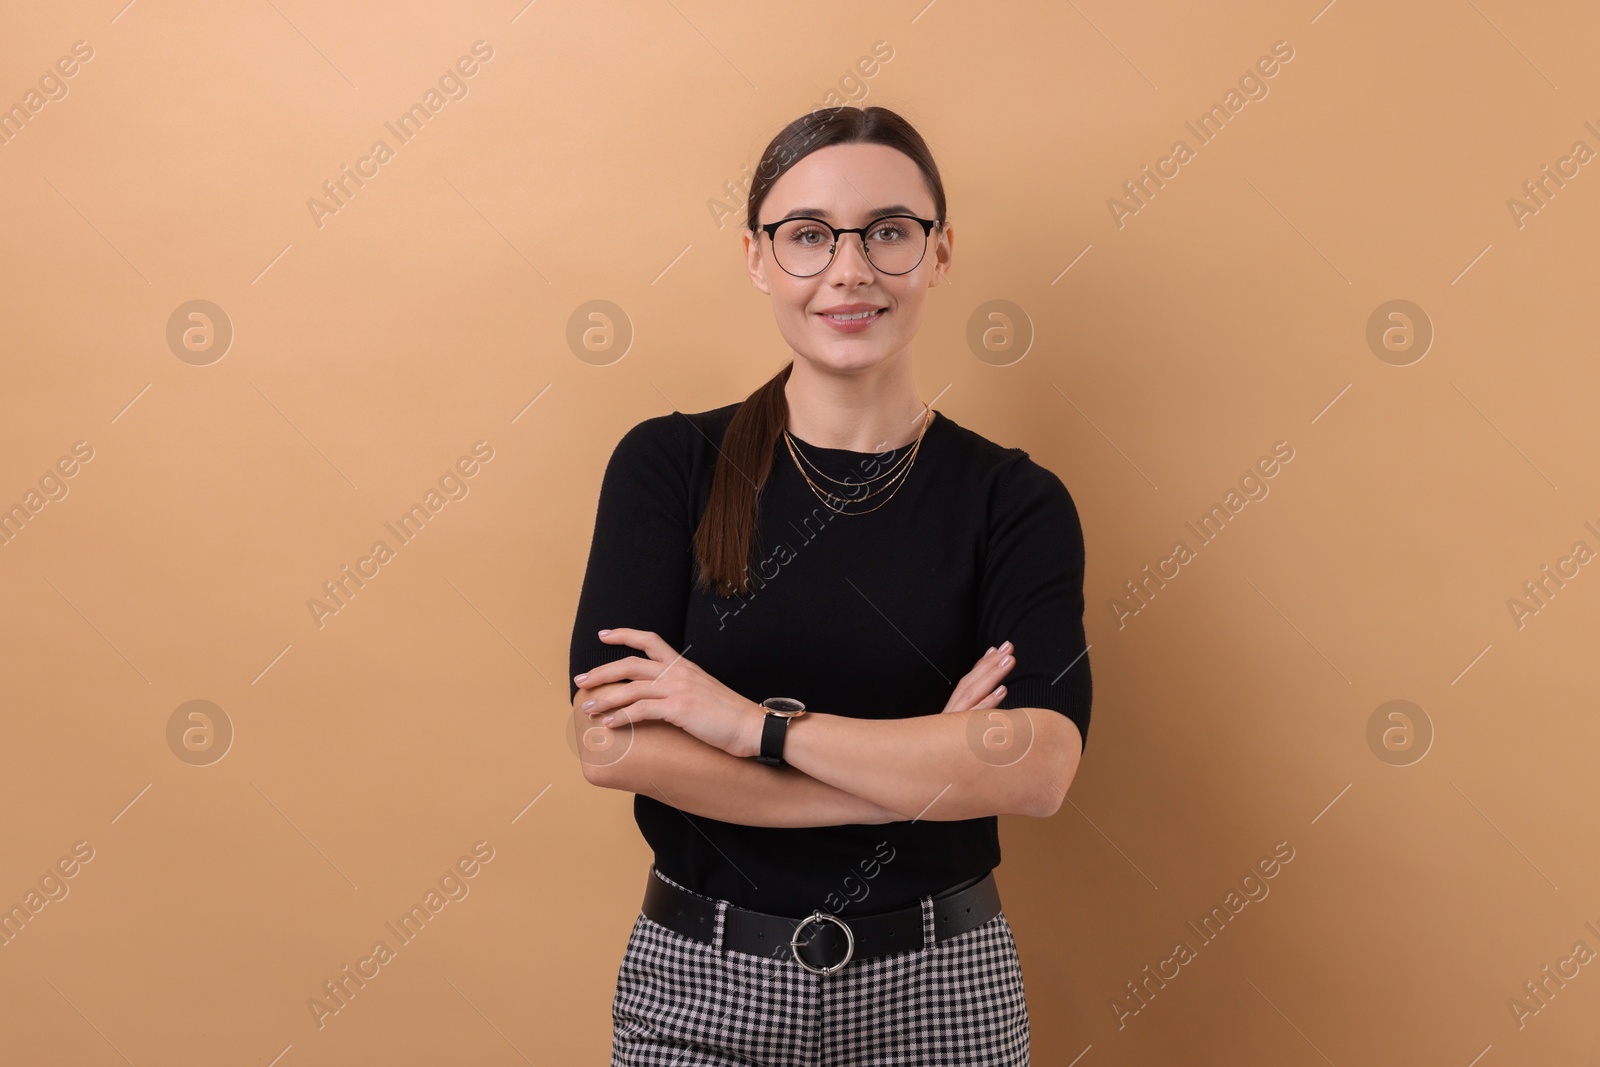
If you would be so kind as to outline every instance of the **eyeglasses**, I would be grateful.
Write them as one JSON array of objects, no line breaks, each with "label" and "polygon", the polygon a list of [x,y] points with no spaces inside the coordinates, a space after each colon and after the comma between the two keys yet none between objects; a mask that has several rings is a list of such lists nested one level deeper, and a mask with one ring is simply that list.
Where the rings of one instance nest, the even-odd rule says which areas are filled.
[{"label": "eyeglasses", "polygon": [[916,268],[924,257],[931,229],[940,222],[907,215],[881,216],[862,228],[842,229],[814,217],[798,216],[762,225],[758,228],[768,235],[776,261],[782,269],[796,277],[812,277],[830,266],[843,234],[857,234],[861,239],[867,259],[875,269],[890,275],[905,274]]}]

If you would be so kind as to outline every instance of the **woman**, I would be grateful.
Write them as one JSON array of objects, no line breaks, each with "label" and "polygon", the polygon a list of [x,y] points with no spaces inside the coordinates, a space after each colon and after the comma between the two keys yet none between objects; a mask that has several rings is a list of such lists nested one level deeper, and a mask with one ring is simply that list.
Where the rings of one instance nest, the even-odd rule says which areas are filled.
[{"label": "woman", "polygon": [[768,145],[748,198],[745,247],[751,283],[768,295],[793,361],[743,401],[692,415],[676,412],[640,421],[618,443],[606,471],[571,646],[573,707],[586,779],[635,793],[634,816],[655,857],[613,997],[613,1064],[1027,1063],[1030,1032],[1018,954],[990,872],[1000,861],[997,814],[1049,815],[1059,807],[1078,764],[1089,719],[1091,684],[1082,619],[1084,548],[1076,507],[1060,479],[1020,450],[995,444],[922,404],[913,378],[912,347],[928,293],[950,270],[953,237],[939,173],[923,140],[901,117],[883,108],[838,107],[797,118]]}]

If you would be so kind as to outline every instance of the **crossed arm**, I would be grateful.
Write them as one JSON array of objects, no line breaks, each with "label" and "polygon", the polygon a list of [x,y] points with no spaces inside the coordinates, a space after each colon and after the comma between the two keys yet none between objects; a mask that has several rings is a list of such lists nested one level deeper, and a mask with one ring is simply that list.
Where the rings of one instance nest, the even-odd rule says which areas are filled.
[{"label": "crossed arm", "polygon": [[[631,724],[609,739],[622,753],[603,762],[584,757],[584,778],[602,787],[645,794],[692,814],[745,825],[795,827],[922,820],[953,821],[1006,813],[1046,817],[1058,810],[1077,768],[1083,745],[1075,723],[1052,709],[1023,708],[1004,714],[983,708],[907,718],[876,720],[809,712],[790,723],[784,750],[787,767],[776,768],[725,752],[668,723],[653,719]],[[582,689],[574,699],[575,728],[581,740],[588,730],[600,730],[578,706],[594,694]],[[1012,730],[1004,751],[1024,754],[999,757],[985,745],[984,731]]]},{"label": "crossed arm", "polygon": [[[616,742],[627,746],[621,757],[603,764],[584,759],[583,772],[590,784],[644,795],[699,816],[750,826],[795,827],[855,824],[880,824],[903,820],[898,813],[811,777],[792,766],[770,767],[748,758],[735,757],[666,722],[651,719],[626,728]],[[606,729],[591,724],[583,713],[575,710],[575,727],[579,733]],[[575,703],[589,694],[580,691]]]}]

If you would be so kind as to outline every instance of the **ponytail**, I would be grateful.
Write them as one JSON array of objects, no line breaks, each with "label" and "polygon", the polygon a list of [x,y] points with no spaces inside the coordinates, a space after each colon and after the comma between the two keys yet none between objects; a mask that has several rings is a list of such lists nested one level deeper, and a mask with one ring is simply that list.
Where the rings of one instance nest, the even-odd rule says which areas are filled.
[{"label": "ponytail", "polygon": [[777,440],[788,421],[788,405],[784,388],[793,367],[792,361],[741,403],[727,427],[716,463],[707,507],[691,542],[699,565],[698,584],[703,588],[714,588],[718,596],[745,595],[749,592],[748,563],[757,532],[758,496],[770,473]]}]

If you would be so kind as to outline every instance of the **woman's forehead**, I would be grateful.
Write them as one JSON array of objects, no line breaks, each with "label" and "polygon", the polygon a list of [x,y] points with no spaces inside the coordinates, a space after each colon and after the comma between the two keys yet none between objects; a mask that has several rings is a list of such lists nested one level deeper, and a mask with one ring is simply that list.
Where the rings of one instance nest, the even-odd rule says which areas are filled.
[{"label": "woman's forehead", "polygon": [[919,168],[908,156],[889,146],[873,144],[830,145],[800,159],[774,183],[763,205],[762,215],[775,220],[789,214],[812,215],[840,225],[842,220],[865,219],[883,214],[906,213],[926,217],[933,201]]}]

